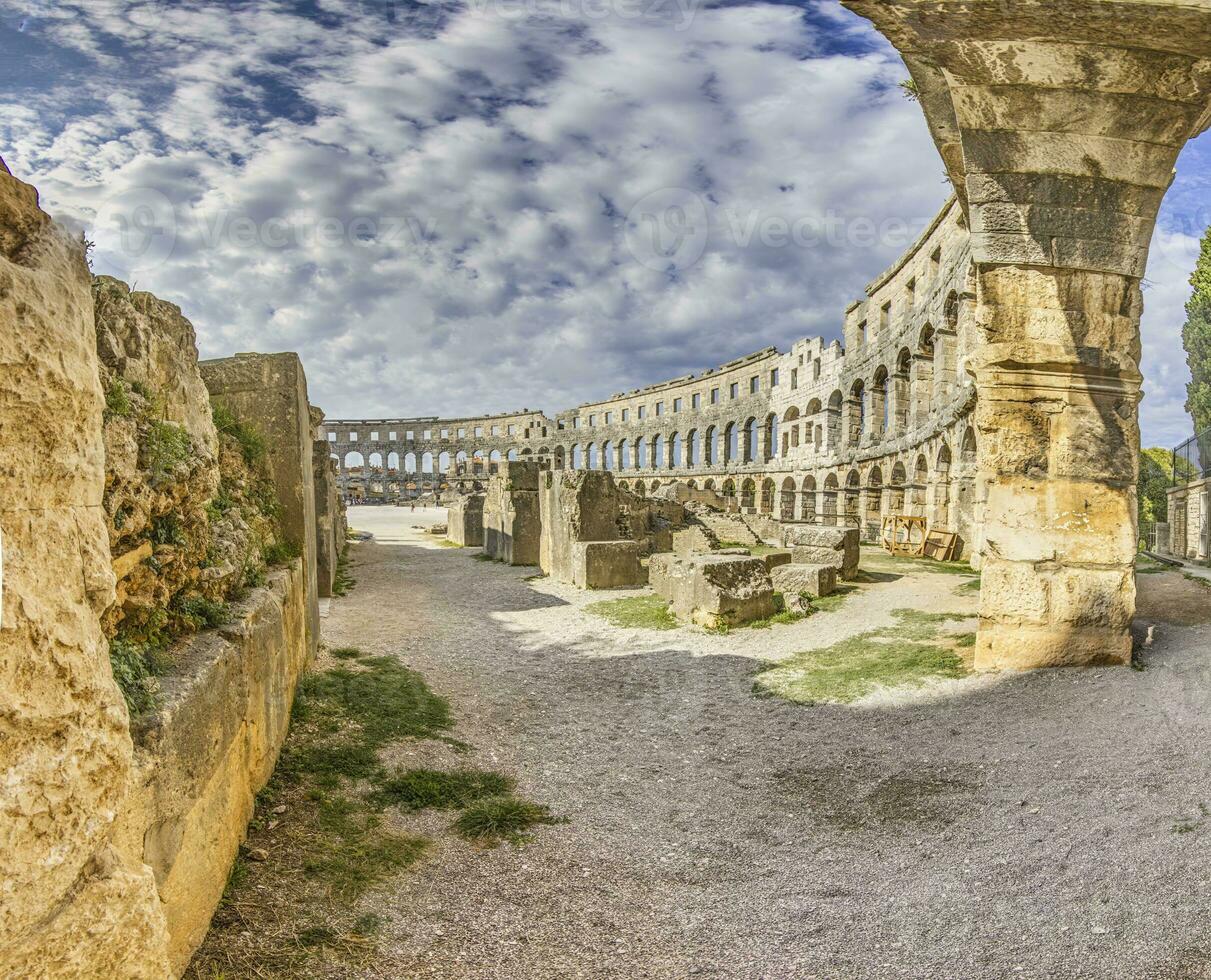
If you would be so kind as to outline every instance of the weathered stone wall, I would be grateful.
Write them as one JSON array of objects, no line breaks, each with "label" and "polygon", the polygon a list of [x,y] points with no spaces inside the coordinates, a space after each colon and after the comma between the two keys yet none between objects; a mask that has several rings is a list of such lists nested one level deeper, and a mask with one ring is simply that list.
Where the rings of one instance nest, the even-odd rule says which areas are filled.
[{"label": "weathered stone wall", "polygon": [[484,523],[483,519],[484,495],[479,493],[459,494],[449,503],[448,518],[448,539],[455,544],[465,547],[482,547],[484,539]]},{"label": "weathered stone wall", "polygon": [[483,548],[485,553],[508,564],[526,566],[539,565],[541,529],[538,488],[540,472],[536,462],[509,462],[501,465],[500,472],[489,480],[483,507]]},{"label": "weathered stone wall", "polygon": [[113,976],[160,980],[169,975],[164,922],[151,869],[113,846],[113,820],[128,794],[133,752],[126,709],[111,672],[100,617],[115,598],[104,513],[103,393],[100,385],[90,279],[81,242],[69,240],[38,207],[35,189],[15,179],[0,163],[0,445],[0,515],[6,572],[0,623],[0,768],[5,774],[0,800],[0,957],[6,975],[24,979]]},{"label": "weathered stone wall", "polygon": [[299,358],[293,353],[240,354],[230,358],[203,361],[199,366],[213,403],[223,406],[239,419],[254,427],[265,440],[269,468],[278,496],[280,526],[285,539],[303,559],[308,579],[308,646],[312,657],[317,647],[319,632],[317,566],[317,536],[312,423],[305,376]]},{"label": "weathered stone wall", "polygon": [[255,794],[267,783],[286,733],[296,685],[306,663],[307,576],[299,559],[271,573],[266,584],[237,605],[229,625],[191,637],[173,649],[174,669],[161,683],[162,701],[157,712],[140,717],[134,729],[136,750],[131,789],[118,814],[113,837],[116,847],[130,862],[151,868],[167,925],[169,958],[174,972],[181,972],[207,931],[253,809]]},{"label": "weathered stone wall", "polygon": [[[316,563],[317,597],[331,598],[339,559],[345,545],[347,533],[347,521],[345,505],[341,493],[336,466],[328,454],[326,441],[318,438],[312,443],[312,470],[314,479],[316,527]],[[313,430],[318,430],[324,417],[321,410],[311,407],[311,422]]]}]

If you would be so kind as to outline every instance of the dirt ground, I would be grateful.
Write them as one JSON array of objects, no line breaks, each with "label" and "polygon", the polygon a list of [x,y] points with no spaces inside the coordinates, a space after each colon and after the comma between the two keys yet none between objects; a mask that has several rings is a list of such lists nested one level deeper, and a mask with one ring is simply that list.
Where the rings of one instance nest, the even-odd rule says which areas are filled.
[{"label": "dirt ground", "polygon": [[[401,827],[435,836],[434,853],[366,901],[386,918],[375,963],[326,975],[405,978],[970,977],[1211,978],[1211,662],[1210,591],[1169,572],[1140,576],[1141,629],[1156,627],[1138,670],[1116,668],[978,676],[879,703],[805,706],[752,694],[758,665],[889,623],[894,607],[972,613],[978,598],[950,576],[917,571],[866,586],[838,610],[794,624],[717,636],[689,628],[662,632],[615,628],[582,607],[601,598],[531,578],[535,571],[476,560],[408,526],[442,520],[443,512],[355,507],[350,524],[376,536],[353,549],[355,589],[331,603],[324,642],[398,657],[451,702],[476,764],[512,774],[527,797],[550,806],[568,822],[538,829],[527,846],[476,847],[446,832],[447,817],[429,812],[396,818]],[[448,748],[425,743],[399,751],[393,763],[452,764]]]}]

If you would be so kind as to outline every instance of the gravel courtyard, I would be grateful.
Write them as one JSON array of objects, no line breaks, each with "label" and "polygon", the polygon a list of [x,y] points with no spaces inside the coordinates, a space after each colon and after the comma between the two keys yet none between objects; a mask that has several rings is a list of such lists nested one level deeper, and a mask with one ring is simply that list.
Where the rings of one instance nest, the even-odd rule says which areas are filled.
[{"label": "gravel courtyard", "polygon": [[[1211,978],[1211,590],[1207,616],[1189,614],[1203,587],[1172,573],[1140,575],[1142,628],[1156,626],[1141,669],[1072,670],[951,680],[919,693],[848,706],[804,706],[752,694],[753,673],[761,663],[890,623],[893,607],[971,614],[977,599],[956,593],[951,577],[919,571],[864,587],[839,609],[797,623],[718,636],[687,628],[662,632],[615,628],[582,608],[603,598],[532,578],[536,571],[477,561],[470,550],[444,549],[410,525],[444,520],[444,511],[353,507],[350,524],[375,536],[351,549],[356,587],[323,620],[324,643],[399,657],[453,704],[460,737],[475,746],[474,763],[515,775],[521,791],[569,820],[537,829],[531,844],[483,849],[446,834],[432,856],[396,879],[369,903],[387,918],[384,959],[358,976],[467,978],[646,977],[1002,977]],[[453,751],[432,741],[401,750],[391,761],[451,763]],[[401,825],[441,835],[441,814],[400,817]],[[1186,595],[1182,625],[1165,623],[1166,596]]]}]

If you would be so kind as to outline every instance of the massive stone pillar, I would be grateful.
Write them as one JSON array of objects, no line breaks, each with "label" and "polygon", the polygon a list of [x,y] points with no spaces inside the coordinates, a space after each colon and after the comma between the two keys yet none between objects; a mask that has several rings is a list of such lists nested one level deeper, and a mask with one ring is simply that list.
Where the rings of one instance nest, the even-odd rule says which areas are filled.
[{"label": "massive stone pillar", "polygon": [[1124,663],[1131,657],[1138,451],[1140,285],[1157,212],[1181,147],[1211,123],[1211,1],[1201,0],[843,0],[846,6],[874,21],[902,53],[920,93],[922,106],[970,225],[977,276],[977,322],[983,344],[970,366],[978,387],[979,473],[987,483],[981,618],[975,663],[982,668]]}]

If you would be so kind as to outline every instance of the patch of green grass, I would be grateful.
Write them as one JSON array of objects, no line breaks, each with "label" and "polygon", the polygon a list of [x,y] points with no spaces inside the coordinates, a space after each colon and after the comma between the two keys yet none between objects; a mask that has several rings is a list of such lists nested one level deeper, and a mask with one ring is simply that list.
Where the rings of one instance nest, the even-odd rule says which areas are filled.
[{"label": "patch of green grass", "polygon": [[534,826],[567,822],[564,818],[555,817],[547,807],[507,794],[482,798],[468,806],[453,824],[453,828],[465,838],[493,846],[503,840],[519,843],[526,839],[525,832]]},{"label": "patch of green grass", "polygon": [[334,658],[340,660],[353,660],[357,659],[363,655],[361,651],[355,648],[345,647],[330,650],[330,655]]},{"label": "patch of green grass", "polygon": [[834,591],[828,595],[811,599],[811,606],[814,613],[838,611],[849,597],[858,591],[857,586],[851,585],[838,585]]},{"label": "patch of green grass", "polygon": [[1211,580],[1188,572],[1183,572],[1183,576],[1188,580],[1196,583],[1207,589],[1211,589]]},{"label": "patch of green grass", "polygon": [[212,407],[212,414],[215,427],[221,433],[232,437],[239,445],[246,465],[253,467],[257,465],[265,458],[267,451],[265,440],[255,428],[238,418],[224,405],[216,403]]},{"label": "patch of green grass", "polygon": [[969,561],[942,561],[921,557],[892,556],[880,548],[870,547],[863,547],[861,553],[861,563],[864,568],[878,572],[898,572],[902,574],[915,571],[923,571],[941,574],[972,576],[977,574],[971,567]]},{"label": "patch of green grass", "polygon": [[333,596],[342,597],[347,595],[356,584],[356,580],[349,573],[350,567],[349,548],[347,543],[342,549],[338,557],[336,570],[332,587]]},{"label": "patch of green grass", "polygon": [[341,666],[323,673],[309,675],[300,683],[295,708],[296,719],[304,723],[313,723],[329,734],[353,726],[357,739],[374,749],[403,738],[438,739],[459,746],[463,745],[444,734],[454,726],[448,702],[430,690],[421,677],[392,657],[362,657],[357,663],[365,668],[355,671]]},{"label": "patch of green grass", "polygon": [[373,796],[377,801],[410,810],[434,809],[461,809],[485,797],[506,795],[513,791],[515,784],[511,778],[494,772],[468,769],[445,771],[422,768],[416,768],[398,772],[380,783]]},{"label": "patch of green grass", "polygon": [[460,549],[466,546],[464,546],[447,539],[440,539],[436,542],[439,547],[446,548]]},{"label": "patch of green grass", "polygon": [[968,634],[941,636],[941,627],[945,622],[971,619],[968,614],[928,613],[899,609],[893,612],[898,621],[896,625],[847,638],[824,648],[800,653],[782,663],[771,663],[759,671],[753,688],[756,694],[777,696],[803,704],[854,702],[880,688],[914,687],[937,678],[958,678],[968,675],[969,669],[957,649],[968,645]]},{"label": "patch of green grass", "polygon": [[658,630],[672,630],[680,625],[669,610],[667,601],[657,595],[646,595],[599,601],[586,606],[585,611],[603,618],[613,625],[619,627]]},{"label": "patch of green grass", "polygon": [[416,768],[388,775],[378,750],[405,738],[438,739],[462,748],[448,733],[453,724],[448,704],[426,686],[422,678],[390,657],[365,656],[354,647],[331,650],[339,665],[325,672],[305,677],[298,688],[288,739],[269,784],[258,796],[249,844],[266,851],[265,861],[239,861],[207,938],[185,976],[203,980],[222,970],[233,976],[313,977],[337,960],[356,967],[374,957],[383,918],[356,905],[367,892],[424,857],[434,845],[429,837],[393,830],[385,819],[388,807],[463,809],[464,832],[479,842],[522,841],[524,831],[537,824],[557,822],[548,809],[510,795],[514,780],[502,775],[467,768],[450,772]]},{"label": "patch of green grass", "polygon": [[981,586],[981,579],[977,577],[961,583],[953,589],[953,594],[960,596],[964,596],[979,593]]}]

